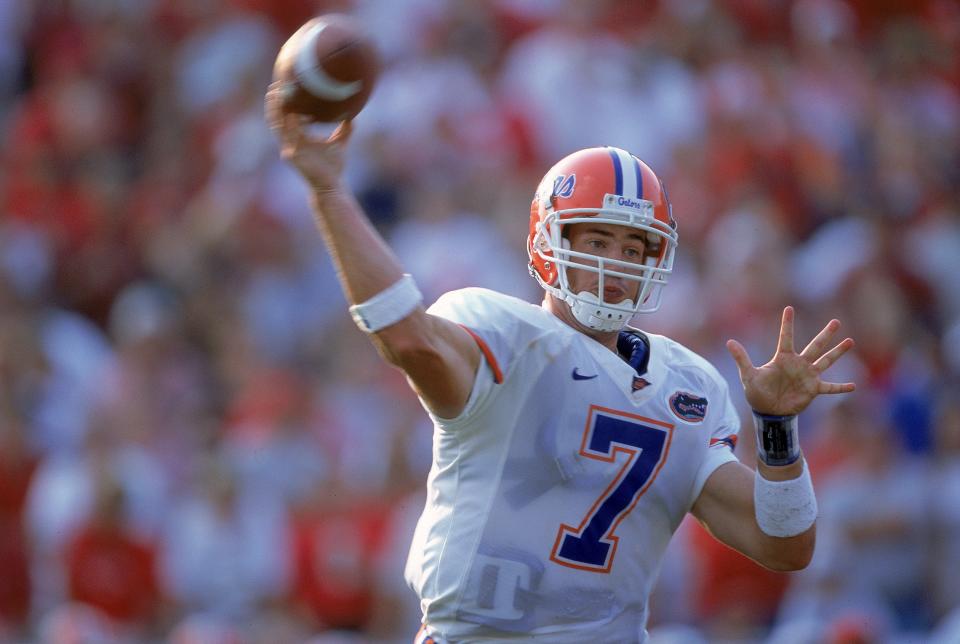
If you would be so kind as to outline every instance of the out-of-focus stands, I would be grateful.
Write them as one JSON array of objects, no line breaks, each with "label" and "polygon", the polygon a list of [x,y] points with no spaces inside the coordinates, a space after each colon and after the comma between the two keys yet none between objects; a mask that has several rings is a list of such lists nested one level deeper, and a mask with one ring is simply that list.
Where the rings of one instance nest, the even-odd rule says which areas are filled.
[{"label": "out-of-focus stands", "polygon": [[[346,305],[309,213],[304,186],[279,159],[260,107],[275,53],[286,35],[314,13],[345,9],[363,16],[379,40],[387,66],[371,102],[357,120],[348,167],[349,182],[429,298],[466,285],[486,286],[534,300],[541,294],[523,265],[528,206],[538,178],[560,155],[588,145],[619,144],[647,160],[667,184],[680,227],[681,251],[662,311],[638,323],[686,343],[710,359],[740,392],[724,339],[740,338],[756,359],[771,352],[782,305],[798,307],[798,336],[809,336],[834,316],[859,343],[853,357],[835,368],[835,380],[857,379],[856,395],[817,402],[803,417],[802,433],[822,508],[815,562],[793,576],[766,573],[685,523],[671,546],[652,605],[653,641],[885,641],[908,636],[957,641],[960,603],[960,397],[960,8],[949,0],[800,0],[792,3],[698,0],[672,2],[471,1],[64,0],[0,4],[0,543],[0,640],[16,642],[266,642],[407,641],[418,625],[418,606],[401,579],[406,546],[419,510],[431,443],[427,418],[398,373],[384,366],[345,313]],[[742,440],[741,459],[750,463],[752,441]]]}]

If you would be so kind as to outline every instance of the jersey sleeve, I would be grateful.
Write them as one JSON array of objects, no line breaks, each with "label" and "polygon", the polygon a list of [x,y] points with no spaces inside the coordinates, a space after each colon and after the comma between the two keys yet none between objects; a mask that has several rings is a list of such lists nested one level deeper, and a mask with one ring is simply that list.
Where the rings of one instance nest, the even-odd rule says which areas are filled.
[{"label": "jersey sleeve", "polygon": [[427,313],[449,320],[463,327],[475,340],[484,357],[466,407],[458,419],[468,415],[487,398],[489,393],[507,379],[521,352],[544,333],[543,323],[538,318],[546,314],[539,307],[515,298],[482,288],[467,288],[446,293],[427,309]]},{"label": "jersey sleeve", "polygon": [[428,313],[454,322],[466,329],[478,344],[496,380],[502,381],[511,369],[520,350],[544,332],[543,328],[536,318],[543,313],[540,308],[521,300],[482,288],[467,288],[444,294],[428,309]]},{"label": "jersey sleeve", "polygon": [[719,373],[712,369],[709,375],[713,385],[714,397],[718,404],[711,411],[715,416],[709,418],[711,431],[706,453],[697,471],[692,492],[691,505],[697,500],[709,476],[722,465],[738,460],[734,452],[739,436],[740,418],[730,396],[728,385]]}]

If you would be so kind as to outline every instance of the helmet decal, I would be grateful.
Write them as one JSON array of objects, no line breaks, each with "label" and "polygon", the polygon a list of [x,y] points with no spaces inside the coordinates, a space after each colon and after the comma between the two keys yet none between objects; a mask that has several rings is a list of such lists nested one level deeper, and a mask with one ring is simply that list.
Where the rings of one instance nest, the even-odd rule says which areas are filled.
[{"label": "helmet decal", "polygon": [[568,175],[558,175],[554,180],[552,196],[556,197],[569,198],[573,196],[576,183],[576,173]]},{"label": "helmet decal", "polygon": [[639,199],[643,197],[643,185],[640,166],[638,161],[634,156],[619,148],[607,147],[608,151],[613,162],[615,181],[614,193],[628,197],[634,197]]}]

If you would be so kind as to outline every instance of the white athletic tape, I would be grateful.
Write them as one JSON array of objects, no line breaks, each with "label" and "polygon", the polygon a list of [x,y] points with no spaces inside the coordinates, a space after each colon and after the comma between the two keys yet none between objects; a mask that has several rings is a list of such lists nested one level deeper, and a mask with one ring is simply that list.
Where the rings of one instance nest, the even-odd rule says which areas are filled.
[{"label": "white athletic tape", "polygon": [[784,481],[770,481],[756,472],[754,490],[755,512],[758,525],[765,534],[776,537],[791,537],[803,533],[813,525],[817,515],[817,504],[808,467],[804,460],[802,474],[795,479]]},{"label": "white athletic tape", "polygon": [[389,287],[364,302],[351,306],[349,311],[354,321],[361,330],[368,333],[374,333],[403,319],[415,310],[422,302],[422,296],[411,274],[404,274],[402,278]]}]

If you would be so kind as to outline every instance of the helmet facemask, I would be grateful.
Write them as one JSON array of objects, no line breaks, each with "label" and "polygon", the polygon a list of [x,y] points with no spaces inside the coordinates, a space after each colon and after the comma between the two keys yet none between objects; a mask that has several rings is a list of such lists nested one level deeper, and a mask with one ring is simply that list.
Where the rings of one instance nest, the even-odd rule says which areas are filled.
[{"label": "helmet facemask", "polygon": [[[556,279],[548,285],[536,271],[534,275],[546,290],[569,305],[575,318],[586,327],[596,331],[617,331],[624,327],[636,314],[654,312],[660,307],[662,290],[672,269],[677,241],[676,230],[653,217],[653,203],[640,199],[633,199],[624,207],[624,199],[614,195],[605,195],[604,208],[574,208],[557,211],[545,203],[546,213],[538,224],[531,249],[545,261],[556,264]],[[640,262],[606,258],[595,254],[572,250],[564,232],[566,226],[580,223],[613,224],[640,231],[647,241],[644,254]],[[608,276],[639,284],[636,302],[627,298],[619,302],[606,302],[604,281]],[[568,267],[598,274],[599,282],[596,293],[588,291],[573,293],[567,271]]]}]

